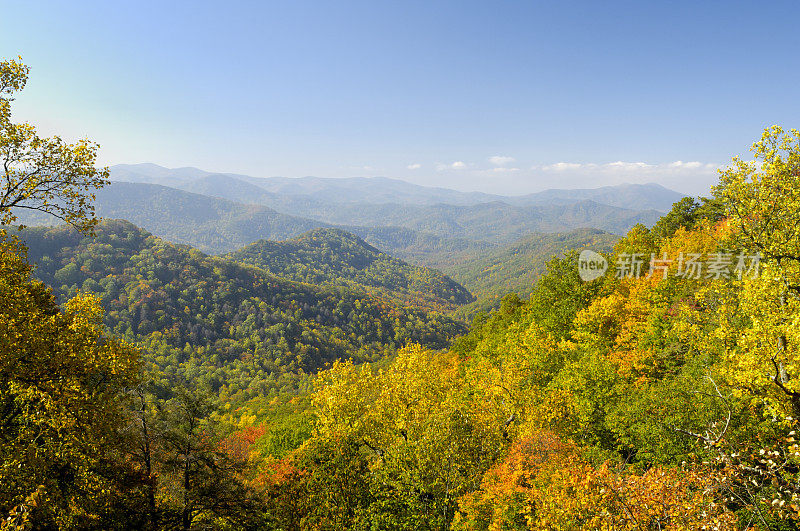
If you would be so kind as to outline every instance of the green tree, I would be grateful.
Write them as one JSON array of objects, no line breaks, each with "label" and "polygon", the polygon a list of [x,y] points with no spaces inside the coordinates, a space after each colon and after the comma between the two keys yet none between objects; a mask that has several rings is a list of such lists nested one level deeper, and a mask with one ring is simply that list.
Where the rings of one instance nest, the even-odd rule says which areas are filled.
[{"label": "green tree", "polygon": [[[32,278],[25,247],[16,238],[0,230],[0,513],[20,516],[35,528],[109,528],[138,525],[141,477],[128,463],[121,430],[128,423],[124,389],[136,383],[139,366],[137,350],[108,334],[103,325],[103,313],[96,297],[85,295],[74,296],[60,309],[48,287]],[[92,191],[106,184],[108,171],[94,168],[97,145],[85,140],[69,145],[58,137],[40,138],[31,124],[11,122],[11,101],[27,82],[28,67],[18,60],[0,61],[0,157],[3,167],[0,182],[0,223],[13,224],[20,209],[37,210],[62,219],[88,233],[96,223]]]},{"label": "green tree", "polygon": [[43,138],[38,135],[34,126],[27,123],[14,124],[11,120],[11,103],[16,92],[24,89],[30,69],[19,60],[0,60],[0,159],[3,167],[0,185],[0,223],[11,224],[17,220],[16,210],[23,209],[47,213],[71,224],[83,231],[90,231],[98,221],[95,215],[93,190],[108,184],[108,169],[95,169],[98,145],[84,138],[73,144],[68,144],[59,137]]},{"label": "green tree", "polygon": [[102,312],[96,299],[90,296],[75,297],[61,309],[56,305],[49,288],[30,278],[30,267],[24,258],[24,249],[10,237],[0,238],[0,442],[0,512],[6,514],[33,493],[41,489],[40,502],[32,518],[38,528],[90,526],[118,504],[121,489],[131,471],[126,468],[118,430],[125,422],[125,410],[121,391],[135,382],[138,374],[138,353],[132,348],[107,334],[102,324]]},{"label": "green tree", "polygon": [[217,529],[222,525],[232,525],[237,528],[258,528],[260,513],[256,498],[247,487],[242,475],[246,470],[246,463],[225,452],[220,443],[222,439],[218,424],[212,417],[214,407],[208,398],[180,387],[174,398],[163,404],[159,416],[160,445],[162,454],[160,488],[163,493],[162,524],[170,528],[190,529],[200,523]]}]

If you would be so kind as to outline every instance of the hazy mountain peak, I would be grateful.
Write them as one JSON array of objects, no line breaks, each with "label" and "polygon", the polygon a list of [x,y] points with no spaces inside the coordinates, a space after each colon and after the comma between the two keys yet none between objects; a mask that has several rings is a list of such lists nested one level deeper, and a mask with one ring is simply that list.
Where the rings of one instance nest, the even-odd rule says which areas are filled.
[{"label": "hazy mountain peak", "polygon": [[449,205],[468,206],[496,202],[517,206],[529,206],[537,204],[565,204],[588,200],[601,204],[635,210],[647,210],[668,211],[673,203],[685,196],[656,183],[636,184],[630,183],[594,188],[572,189],[551,189],[519,196],[505,196],[420,185],[385,176],[377,177],[332,178],[308,176],[298,178],[280,177],[263,178],[229,173],[209,172],[191,167],[169,169],[155,164],[145,163],[111,166],[111,180],[158,184],[246,203],[264,204],[275,207],[281,201],[302,199],[314,203],[336,204],[351,203],[418,205]]}]

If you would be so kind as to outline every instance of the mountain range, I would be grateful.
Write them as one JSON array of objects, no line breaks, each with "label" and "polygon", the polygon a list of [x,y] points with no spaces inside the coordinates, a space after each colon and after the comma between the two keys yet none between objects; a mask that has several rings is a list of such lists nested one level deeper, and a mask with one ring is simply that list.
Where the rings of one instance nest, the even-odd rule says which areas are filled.
[{"label": "mountain range", "polygon": [[[386,178],[333,179],[310,177],[297,179],[256,177],[208,172],[194,168],[167,169],[153,164],[115,165],[111,169],[112,184],[96,192],[96,210],[103,218],[124,219],[161,238],[252,265],[288,279],[319,284],[349,282],[374,293],[382,292],[395,301],[432,309],[458,310],[465,313],[494,306],[507,291],[525,295],[544,267],[545,258],[569,249],[598,244],[605,248],[638,222],[650,226],[683,195],[657,185],[626,185],[579,190],[553,190],[513,197],[428,187]],[[446,289],[441,293],[419,288],[425,284],[377,280],[369,265],[376,264],[383,272],[392,271],[421,278],[431,274],[429,269],[413,270],[419,266],[442,270],[469,289],[437,279]],[[332,259],[330,252],[307,245],[316,239],[349,255],[320,268],[296,266],[305,259],[315,263]],[[26,225],[56,224],[40,214],[27,212],[20,219]],[[472,293],[480,300],[472,302]]]},{"label": "mountain range", "polygon": [[190,167],[170,169],[153,164],[112,165],[110,178],[114,181],[159,184],[198,193],[217,196],[241,202],[256,202],[274,207],[289,199],[300,199],[311,204],[346,203],[393,203],[411,205],[426,205],[445,204],[457,206],[469,206],[484,203],[499,202],[514,206],[523,206],[590,201],[626,209],[668,211],[673,203],[681,199],[684,195],[654,183],[644,184],[626,184],[588,189],[551,189],[540,192],[517,196],[506,196],[476,192],[465,192],[438,187],[423,186],[396,179],[382,177],[362,178],[326,178],[314,177],[292,178],[279,177],[261,178],[229,173],[214,173]]},{"label": "mountain range", "polygon": [[[232,174],[216,174],[192,168],[169,169],[150,164],[113,166],[110,173],[115,182],[97,193],[97,212],[102,217],[128,220],[148,231],[174,242],[189,244],[205,252],[216,254],[231,252],[257,240],[281,240],[295,237],[314,228],[339,228],[357,235],[382,251],[417,264],[441,268],[456,265],[481,254],[509,245],[533,233],[566,232],[581,228],[593,228],[620,235],[637,223],[652,225],[664,210],[682,195],[656,185],[626,185],[588,190],[552,190],[526,196],[506,197],[426,187],[389,179],[257,178]],[[28,225],[54,223],[37,214],[29,214],[21,220]]]}]

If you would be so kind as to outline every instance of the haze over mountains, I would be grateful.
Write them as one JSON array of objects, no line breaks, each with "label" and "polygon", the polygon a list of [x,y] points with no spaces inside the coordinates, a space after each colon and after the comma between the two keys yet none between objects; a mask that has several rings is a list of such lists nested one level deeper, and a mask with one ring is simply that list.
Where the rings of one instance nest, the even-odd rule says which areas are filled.
[{"label": "haze over mountains", "polygon": [[[96,205],[100,217],[125,220],[171,242],[190,245],[206,253],[247,257],[247,261],[298,281],[310,272],[285,269],[279,261],[301,255],[317,263],[324,249],[310,248],[309,240],[324,245],[344,245],[343,250],[380,263],[383,270],[400,267],[391,263],[395,258],[415,265],[439,269],[465,286],[480,300],[470,303],[470,293],[459,293],[455,305],[467,304],[462,314],[494,305],[508,291],[525,295],[541,273],[546,258],[570,249],[595,245],[605,248],[638,222],[650,226],[683,195],[656,184],[611,186],[594,189],[553,190],[512,197],[421,186],[388,178],[257,178],[244,175],[213,173],[193,168],[168,169],[153,164],[117,165],[111,168],[112,184],[98,191]],[[54,220],[28,213],[22,220],[27,225],[58,224]],[[327,230],[325,238],[291,239],[316,230]],[[310,276],[322,283],[327,273],[319,269]],[[340,267],[349,267],[345,261],[331,266],[341,278]],[[368,273],[352,271],[362,285]]]},{"label": "haze over mountains", "polygon": [[417,205],[433,205],[441,203],[458,206],[469,206],[483,203],[500,202],[515,206],[526,206],[547,203],[568,203],[585,200],[626,209],[667,211],[684,195],[657,184],[627,184],[589,189],[554,189],[518,196],[506,196],[475,192],[465,192],[438,187],[421,186],[400,180],[382,177],[362,178],[326,178],[314,177],[292,178],[279,177],[261,178],[229,173],[214,173],[190,167],[170,169],[153,164],[122,164],[111,167],[111,179],[115,181],[141,183],[159,184],[207,195],[213,195],[243,202],[281,201],[280,196],[303,200],[313,203],[391,203]]},{"label": "haze over mountains", "polygon": [[581,228],[594,228],[620,235],[637,223],[651,225],[683,195],[655,184],[618,186],[579,190],[551,190],[523,196],[510,197],[421,186],[393,179],[379,178],[330,179],[313,177],[290,179],[281,177],[265,178],[207,172],[194,168],[167,169],[153,164],[117,165],[111,168],[112,185],[100,191],[96,200],[100,216],[126,219],[168,240],[190,244],[210,253],[229,252],[260,239],[279,240],[294,237],[314,228],[335,227],[352,232],[383,251],[422,265],[445,267],[459,261],[459,253],[471,257],[478,253],[508,245],[533,233],[566,232]]}]

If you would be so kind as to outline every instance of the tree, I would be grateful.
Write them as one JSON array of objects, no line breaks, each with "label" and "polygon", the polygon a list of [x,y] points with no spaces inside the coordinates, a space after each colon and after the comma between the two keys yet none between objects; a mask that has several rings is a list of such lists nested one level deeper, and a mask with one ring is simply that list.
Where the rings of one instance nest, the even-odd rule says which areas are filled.
[{"label": "tree", "polygon": [[738,157],[734,157],[732,166],[721,172],[720,183],[714,190],[716,196],[724,202],[734,226],[742,236],[742,240],[763,254],[765,258],[774,260],[779,264],[787,262],[800,262],[800,175],[800,131],[793,129],[788,133],[776,125],[765,130],[760,141],[753,144],[751,150],[754,154],[754,161],[745,161]]},{"label": "tree", "polygon": [[694,529],[735,529],[736,517],[716,500],[715,479],[708,472],[654,467],[640,475],[629,467],[617,466],[610,462],[594,466],[584,458],[574,444],[546,431],[528,429],[484,476],[480,489],[463,496],[452,528],[457,530],[542,529],[589,529],[606,530],[663,529],[683,530]]},{"label": "tree", "polygon": [[[109,335],[102,323],[103,313],[95,296],[78,295],[59,308],[49,288],[32,277],[26,249],[16,238],[0,230],[0,513],[14,516],[13,520],[38,528],[114,528],[124,521],[126,526],[138,526],[141,476],[127,460],[122,429],[128,423],[124,390],[137,382],[139,367],[137,350]],[[11,120],[11,101],[27,82],[28,67],[18,60],[0,61],[0,159],[3,165],[0,180],[0,224],[16,222],[19,208],[47,213],[69,222],[83,232],[89,232],[96,223],[91,191],[106,184],[108,171],[94,168],[97,145],[85,140],[69,145],[58,137],[40,138],[31,124],[14,124]]]},{"label": "tree", "polygon": [[787,133],[780,126],[772,126],[764,131],[761,139],[752,146],[754,161],[744,161],[736,156],[731,167],[721,172],[720,184],[715,188],[715,193],[725,204],[738,240],[745,248],[762,256],[759,275],[752,275],[742,279],[741,313],[751,322],[740,334],[738,344],[730,351],[731,373],[736,385],[769,399],[776,408],[786,407],[794,417],[800,416],[800,132],[794,129]]},{"label": "tree", "polygon": [[[400,351],[394,361],[387,369],[374,372],[367,365],[358,367],[349,362],[336,362],[331,369],[320,374],[313,398],[318,418],[315,436],[304,448],[325,447],[325,441],[343,441],[347,444],[356,443],[357,447],[346,453],[341,450],[324,452],[332,460],[319,466],[327,467],[330,481],[318,481],[332,490],[323,498],[329,500],[348,500],[354,485],[362,485],[349,472],[354,466],[363,467],[357,457],[360,451],[368,459],[370,504],[366,509],[351,501],[348,505],[354,515],[347,528],[359,528],[358,518],[365,510],[372,529],[442,529],[448,525],[457,507],[457,498],[478,486],[476,482],[504,448],[503,427],[507,417],[473,395],[459,376],[460,364],[455,356],[411,346]],[[330,507],[328,518],[338,517]]]},{"label": "tree", "polygon": [[138,353],[128,345],[106,334],[98,301],[93,297],[84,295],[73,298],[60,310],[49,289],[30,277],[31,268],[24,259],[24,249],[11,238],[1,238],[0,244],[0,411],[0,514],[7,514],[37,491],[39,502],[31,520],[37,528],[60,527],[89,527],[118,502],[123,490],[131,502],[133,490],[123,486],[128,479],[135,480],[125,462],[118,430],[126,421],[121,391],[134,383],[138,375]]},{"label": "tree", "polygon": [[82,139],[73,144],[68,144],[59,137],[43,138],[37,135],[35,127],[27,123],[14,124],[11,120],[11,106],[15,93],[23,89],[27,81],[29,69],[20,59],[0,61],[0,158],[3,166],[0,187],[0,223],[8,225],[18,220],[16,211],[20,209],[46,213],[71,224],[82,231],[89,233],[98,221],[95,215],[93,190],[103,187],[108,183],[108,169],[95,169],[98,145],[86,139]]},{"label": "tree", "polygon": [[246,469],[247,462],[226,452],[216,425],[212,418],[213,406],[209,398],[179,387],[175,397],[164,404],[159,414],[160,450],[163,460],[159,487],[163,494],[164,510],[159,512],[164,524],[172,528],[190,529],[199,522],[215,528],[225,525],[246,529],[259,527],[258,521],[261,515],[260,506],[242,476]]}]

